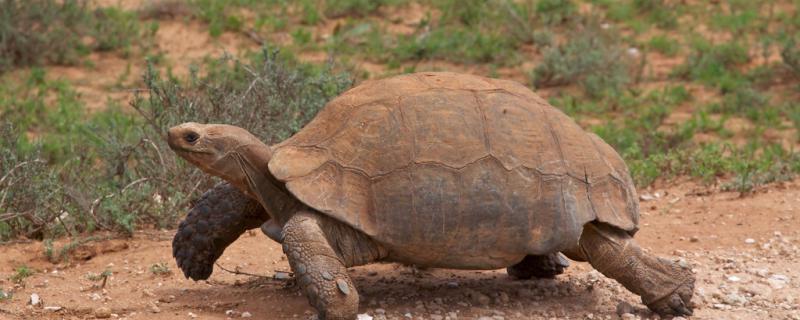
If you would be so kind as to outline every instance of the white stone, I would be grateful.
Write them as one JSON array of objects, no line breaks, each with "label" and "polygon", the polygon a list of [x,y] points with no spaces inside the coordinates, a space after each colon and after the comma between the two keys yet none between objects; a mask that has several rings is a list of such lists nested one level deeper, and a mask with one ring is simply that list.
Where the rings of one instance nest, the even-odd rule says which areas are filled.
[{"label": "white stone", "polygon": [[29,304],[33,306],[38,306],[41,304],[41,300],[40,296],[36,293],[32,293],[30,296]]}]

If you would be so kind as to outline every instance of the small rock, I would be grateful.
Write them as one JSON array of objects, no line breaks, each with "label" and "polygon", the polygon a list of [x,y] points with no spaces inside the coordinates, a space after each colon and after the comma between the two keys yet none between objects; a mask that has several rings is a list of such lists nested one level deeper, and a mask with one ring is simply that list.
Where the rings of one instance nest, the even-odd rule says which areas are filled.
[{"label": "small rock", "polygon": [[[246,312],[242,312],[241,317],[244,318],[251,318],[252,316],[253,315],[249,312],[245,311]],[[370,319],[366,319],[366,320],[370,320],[371,318]],[[361,320],[361,318],[358,319]]]},{"label": "small rock", "polygon": [[722,302],[728,305],[735,306],[742,306],[747,303],[746,299],[740,295],[736,293],[731,293],[722,297]]},{"label": "small rock", "polygon": [[32,293],[30,296],[29,304],[33,306],[38,306],[41,304],[41,300],[40,296],[36,293]]},{"label": "small rock", "polygon": [[446,284],[448,288],[457,288],[459,287],[459,283],[454,281],[449,281],[451,282],[447,282],[447,284]]},{"label": "small rock", "polygon": [[691,236],[690,238],[690,242],[699,242],[700,239],[696,236]]},{"label": "small rock", "polygon": [[279,280],[289,280],[291,277],[289,273],[288,272],[276,271],[274,275],[273,276],[274,279]]},{"label": "small rock", "polygon": [[774,274],[768,278],[767,281],[774,289],[781,289],[785,287],[790,281],[788,277],[788,276],[780,274]]},{"label": "small rock", "polygon": [[622,301],[617,305],[616,310],[617,314],[622,317],[625,314],[631,314],[635,312],[635,310],[633,306],[626,301]]},{"label": "small rock", "polygon": [[411,313],[405,313],[404,316],[405,318],[409,318],[409,319],[413,318]]},{"label": "small rock", "polygon": [[650,201],[655,200],[655,197],[653,195],[645,193],[640,195],[640,200],[643,201]]},{"label": "small rock", "polygon": [[679,316],[675,317],[673,317],[672,320],[687,320],[686,318]]},{"label": "small rock", "polygon": [[44,309],[46,311],[52,312],[56,312],[62,310],[62,307],[58,306],[45,306]]},{"label": "small rock", "polygon": [[94,314],[96,318],[103,319],[110,318],[111,316],[111,310],[107,307],[100,307],[94,310]]},{"label": "small rock", "polygon": [[142,291],[142,295],[145,297],[149,297],[153,298],[157,296],[151,291],[147,289],[143,289]]},{"label": "small rock", "polygon": [[636,316],[634,314],[630,313],[624,313],[619,317],[623,320],[635,320],[636,318]]},{"label": "small rock", "polygon": [[375,310],[375,314],[377,314],[382,315],[386,313],[386,311],[384,309],[380,308],[376,309]]},{"label": "small rock", "polygon": [[151,302],[149,305],[149,308],[152,313],[160,313],[161,311],[161,310],[155,303]]},{"label": "small rock", "polygon": [[226,310],[225,313],[226,316],[231,317],[237,317],[241,314],[240,313],[234,310]]},{"label": "small rock", "polygon": [[431,320],[444,320],[444,317],[440,315],[432,315],[430,316]]},{"label": "small rock", "polygon": [[476,304],[482,306],[486,306],[490,304],[491,300],[488,296],[484,294],[477,291],[471,290],[467,292],[468,297]]},{"label": "small rock", "polygon": [[727,280],[733,282],[737,282],[741,281],[741,278],[737,276],[733,275],[727,278]]},{"label": "small rock", "polygon": [[745,243],[748,244],[752,244],[756,243],[756,240],[751,238],[747,238],[746,240],[745,238]]},{"label": "small rock", "polygon": [[171,303],[175,301],[176,301],[176,297],[173,295],[169,295],[164,297],[159,298],[159,302],[166,303]]},{"label": "small rock", "polygon": [[373,317],[367,314],[358,314],[357,316],[357,320],[372,320],[373,318]]},{"label": "small rock", "polygon": [[191,312],[187,312],[189,313],[187,315],[191,318],[197,318],[197,315]]}]

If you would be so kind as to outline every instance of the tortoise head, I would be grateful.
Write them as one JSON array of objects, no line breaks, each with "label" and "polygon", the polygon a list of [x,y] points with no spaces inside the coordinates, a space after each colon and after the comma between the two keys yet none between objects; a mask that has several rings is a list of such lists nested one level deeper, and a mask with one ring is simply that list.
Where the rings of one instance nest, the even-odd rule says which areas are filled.
[{"label": "tortoise head", "polygon": [[175,126],[169,129],[167,140],[170,147],[178,155],[207,173],[225,179],[242,191],[252,196],[256,193],[252,189],[254,179],[259,179],[268,173],[268,163],[271,157],[271,152],[270,148],[245,129],[231,125],[219,124],[202,124],[190,122]]}]

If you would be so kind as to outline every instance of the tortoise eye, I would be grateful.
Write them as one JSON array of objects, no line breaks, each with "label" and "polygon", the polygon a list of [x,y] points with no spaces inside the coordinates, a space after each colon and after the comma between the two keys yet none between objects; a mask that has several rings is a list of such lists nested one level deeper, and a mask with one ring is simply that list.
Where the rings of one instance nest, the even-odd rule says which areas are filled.
[{"label": "tortoise eye", "polygon": [[189,143],[193,143],[197,141],[199,139],[199,135],[197,133],[193,132],[189,132],[184,136],[184,140]]}]

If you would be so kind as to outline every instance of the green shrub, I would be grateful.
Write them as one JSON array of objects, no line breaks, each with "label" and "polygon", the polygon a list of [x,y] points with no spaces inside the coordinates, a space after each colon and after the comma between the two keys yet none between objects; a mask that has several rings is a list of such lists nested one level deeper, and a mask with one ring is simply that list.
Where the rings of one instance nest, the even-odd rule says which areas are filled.
[{"label": "green shrub", "polygon": [[589,97],[596,98],[619,93],[631,80],[631,63],[615,33],[604,30],[598,26],[588,25],[568,35],[567,42],[545,50],[543,61],[533,69],[531,75],[533,84],[537,87],[542,87],[578,84]]},{"label": "green shrub", "polygon": [[377,10],[382,5],[394,2],[394,0],[325,0],[325,15],[330,18],[335,18],[347,16],[363,17]]},{"label": "green shrub", "polygon": [[737,42],[731,42],[715,45],[710,43],[704,39],[699,38],[695,38],[691,47],[691,51],[684,64],[675,69],[673,73],[677,76],[699,81],[707,85],[716,87],[720,89],[724,92],[729,91],[745,83],[746,79],[738,72],[737,67],[750,61],[750,56],[747,47],[741,43]]},{"label": "green shrub", "polygon": [[647,43],[647,47],[652,50],[654,50],[662,54],[670,57],[675,56],[678,52],[680,48],[679,43],[675,40],[667,36],[663,35],[658,35],[651,38]]},{"label": "green shrub", "polygon": [[110,51],[122,48],[128,50],[138,37],[147,36],[142,31],[136,14],[113,8],[101,8],[94,11],[89,10],[86,0],[33,0],[29,1],[15,0],[0,0],[0,64],[0,73],[16,66],[40,65],[45,63],[66,64],[73,64],[92,50]]},{"label": "green shrub", "polygon": [[796,77],[800,78],[800,42],[798,39],[799,37],[791,37],[786,41],[782,47],[781,53],[781,57],[784,64],[793,72]]},{"label": "green shrub", "polygon": [[0,0],[0,57],[0,72],[16,66],[34,65],[44,63],[75,63],[80,56],[87,54],[89,50],[80,37],[87,31],[86,21],[91,19],[85,2],[80,0],[67,0],[58,2],[53,0],[34,0],[30,1],[14,0]]},{"label": "green shrub", "polygon": [[[0,241],[22,236],[39,239],[68,234],[76,236],[95,230],[109,230],[128,235],[142,224],[163,227],[172,226],[196,196],[214,184],[214,179],[173,156],[162,137],[170,126],[187,121],[228,123],[244,127],[271,144],[289,137],[307,123],[326,102],[352,84],[347,75],[333,73],[330,68],[322,68],[297,62],[275,50],[266,50],[250,64],[223,58],[207,65],[202,77],[195,74],[189,80],[164,79],[151,67],[143,77],[150,94],[136,98],[131,104],[141,114],[135,115],[112,108],[88,116],[82,113],[82,104],[73,105],[68,86],[54,90],[41,72],[33,72],[27,88],[18,89],[31,92],[12,99],[13,93],[0,93],[0,101],[13,102],[2,106],[3,119],[13,119],[25,129],[5,124],[0,127],[0,177],[4,177],[0,183]],[[56,98],[53,116],[37,117],[35,110],[42,107],[49,94],[39,94],[41,88],[45,93],[60,89],[67,98]],[[52,143],[62,151],[49,156],[46,146]],[[30,143],[27,138],[32,129],[38,137]],[[59,108],[76,108],[61,115]],[[33,108],[34,112],[19,112],[20,108]],[[63,140],[51,140],[55,137],[70,137]]]}]

